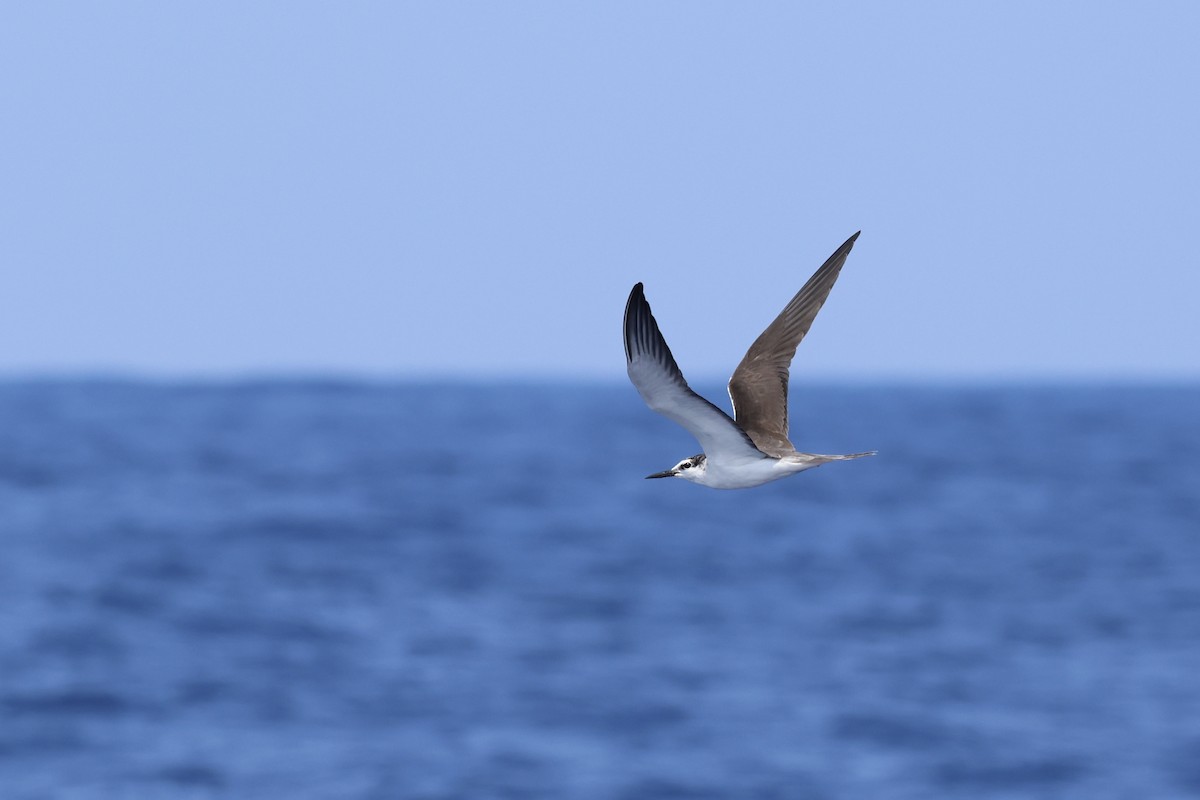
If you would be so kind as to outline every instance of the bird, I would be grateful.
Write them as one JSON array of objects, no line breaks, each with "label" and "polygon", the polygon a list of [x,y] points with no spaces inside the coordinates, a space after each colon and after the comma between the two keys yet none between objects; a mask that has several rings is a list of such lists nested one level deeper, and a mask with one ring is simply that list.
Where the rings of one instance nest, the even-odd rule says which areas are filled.
[{"label": "bird", "polygon": [[798,452],[788,437],[788,388],[791,362],[800,343],[829,294],[861,230],[845,241],[800,289],[774,321],[755,340],[733,373],[727,387],[734,412],[733,418],[690,388],[673,356],[652,313],[641,282],[634,285],[627,302],[624,318],[624,340],[629,378],[649,408],[682,426],[698,440],[704,452],[684,459],[667,470],[648,475],[646,479],[679,478],[713,489],[737,489],[754,487],[828,463],[875,455],[877,451],[832,455]]}]

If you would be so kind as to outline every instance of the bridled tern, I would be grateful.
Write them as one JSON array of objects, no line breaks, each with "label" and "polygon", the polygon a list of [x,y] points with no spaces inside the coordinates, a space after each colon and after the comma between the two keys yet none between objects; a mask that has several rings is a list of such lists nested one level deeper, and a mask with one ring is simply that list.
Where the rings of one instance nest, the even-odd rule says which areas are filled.
[{"label": "bridled tern", "polygon": [[628,375],[649,408],[685,427],[698,441],[705,452],[685,459],[669,469],[646,478],[678,477],[711,488],[732,489],[753,487],[830,462],[873,455],[875,451],[843,455],[825,455],[798,452],[788,438],[787,399],[790,365],[795,353],[834,284],[859,232],[850,237],[816,272],[751,346],[728,382],[734,418],[691,390],[675,361],[652,314],[640,282],[633,287],[625,310],[624,333]]}]

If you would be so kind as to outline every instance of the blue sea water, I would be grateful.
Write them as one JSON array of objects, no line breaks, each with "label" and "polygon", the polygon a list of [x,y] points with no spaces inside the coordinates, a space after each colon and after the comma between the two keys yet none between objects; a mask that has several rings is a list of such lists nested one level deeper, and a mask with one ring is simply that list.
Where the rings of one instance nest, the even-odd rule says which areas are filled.
[{"label": "blue sea water", "polygon": [[716,492],[679,481],[642,480],[699,448],[626,386],[261,382],[177,385],[94,381],[6,382],[0,395],[0,798],[559,798],[639,800],[719,798],[1200,798],[1200,387],[793,387],[793,435],[802,448],[826,453],[879,449],[879,457],[823,467],[752,491]]}]

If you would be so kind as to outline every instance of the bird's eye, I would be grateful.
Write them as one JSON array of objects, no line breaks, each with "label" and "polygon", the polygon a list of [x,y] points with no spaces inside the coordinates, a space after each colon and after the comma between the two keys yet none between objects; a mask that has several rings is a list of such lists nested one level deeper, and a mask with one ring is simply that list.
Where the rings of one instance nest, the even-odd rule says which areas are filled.
[{"label": "bird's eye", "polygon": [[688,469],[692,467],[692,463],[690,462],[684,462],[680,465],[680,469]]}]

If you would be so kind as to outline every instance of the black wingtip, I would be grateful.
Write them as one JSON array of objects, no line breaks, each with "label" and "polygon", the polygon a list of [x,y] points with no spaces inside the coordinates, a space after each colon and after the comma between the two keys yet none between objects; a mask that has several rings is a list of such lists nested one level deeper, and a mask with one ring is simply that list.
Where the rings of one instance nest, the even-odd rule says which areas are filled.
[{"label": "black wingtip", "polygon": [[638,303],[645,302],[644,297],[643,284],[639,281],[632,288],[627,301],[625,314],[627,321],[631,309]]},{"label": "black wingtip", "polygon": [[643,282],[638,282],[633,287],[628,298],[623,323],[625,348],[627,363],[631,360],[632,356],[631,347],[631,341],[634,335],[634,322],[631,316],[631,311],[636,304],[641,304],[645,303],[643,288]]},{"label": "black wingtip", "polygon": [[839,258],[844,258],[852,249],[862,230],[856,232],[845,241],[833,254],[827,264]]}]

